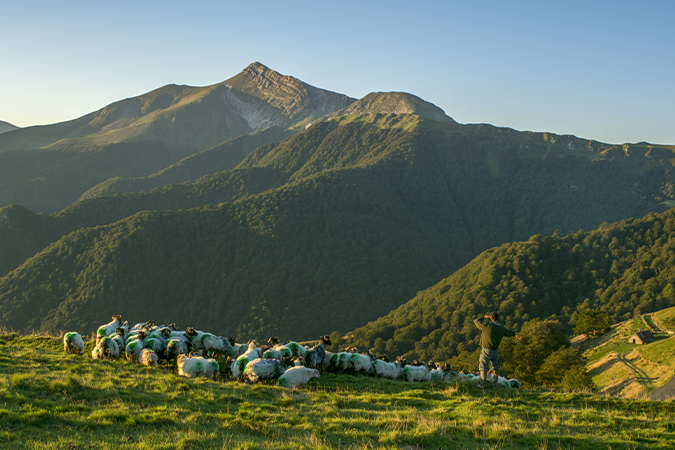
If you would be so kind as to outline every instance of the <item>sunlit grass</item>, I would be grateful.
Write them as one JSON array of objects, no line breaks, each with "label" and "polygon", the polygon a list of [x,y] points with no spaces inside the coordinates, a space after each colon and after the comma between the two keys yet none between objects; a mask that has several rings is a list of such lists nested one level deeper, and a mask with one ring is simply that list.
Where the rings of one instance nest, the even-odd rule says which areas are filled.
[{"label": "sunlit grass", "polygon": [[334,448],[415,449],[420,448],[499,449],[542,448],[597,449],[669,448],[675,437],[674,403],[631,401],[584,395],[512,390],[478,390],[475,386],[437,383],[410,383],[343,375],[326,374],[301,389],[291,391],[271,385],[248,385],[232,382],[186,379],[177,376],[169,365],[154,370],[124,362],[107,362],[63,354],[57,338],[0,336],[0,449],[75,448],[166,449],[297,449]]}]

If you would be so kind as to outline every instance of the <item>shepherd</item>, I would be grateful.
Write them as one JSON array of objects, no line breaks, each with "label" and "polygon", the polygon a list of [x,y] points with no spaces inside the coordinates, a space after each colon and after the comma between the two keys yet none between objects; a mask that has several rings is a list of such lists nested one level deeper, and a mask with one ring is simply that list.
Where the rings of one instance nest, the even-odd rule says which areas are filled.
[{"label": "shepherd", "polygon": [[496,387],[499,374],[498,349],[500,343],[503,337],[516,337],[520,340],[521,336],[517,333],[504,327],[498,321],[499,315],[496,311],[474,320],[474,324],[482,332],[480,341],[481,349],[482,347],[479,363],[480,380],[479,387],[485,389],[485,383],[490,364],[492,364],[495,376],[493,382],[493,387]]}]

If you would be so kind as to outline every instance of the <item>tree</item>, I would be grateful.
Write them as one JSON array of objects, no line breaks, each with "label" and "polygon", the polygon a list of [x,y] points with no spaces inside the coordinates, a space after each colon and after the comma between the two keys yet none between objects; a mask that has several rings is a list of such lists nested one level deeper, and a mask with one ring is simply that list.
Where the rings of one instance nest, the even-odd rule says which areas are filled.
[{"label": "tree", "polygon": [[610,329],[612,322],[608,314],[604,311],[593,309],[586,309],[579,314],[577,320],[576,325],[574,330],[576,334],[584,334],[589,338],[593,338],[601,335],[605,333]]},{"label": "tree", "polygon": [[585,361],[580,351],[574,347],[563,347],[550,354],[544,361],[541,366],[536,375],[538,382],[541,386],[555,388],[561,388],[572,391],[577,390],[589,390],[593,388],[593,383],[590,376],[586,373]]}]

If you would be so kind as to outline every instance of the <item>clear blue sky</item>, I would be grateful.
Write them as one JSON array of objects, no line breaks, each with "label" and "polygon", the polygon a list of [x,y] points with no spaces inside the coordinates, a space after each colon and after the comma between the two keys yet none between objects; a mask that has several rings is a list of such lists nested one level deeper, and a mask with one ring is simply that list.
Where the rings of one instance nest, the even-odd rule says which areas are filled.
[{"label": "clear blue sky", "polygon": [[53,123],[77,118],[120,99],[136,96],[169,83],[205,86],[231,77],[256,60],[283,74],[292,75],[312,85],[359,98],[373,91],[407,91],[435,104],[460,123],[486,123],[523,130],[546,131],[617,143],[645,141],[675,145],[675,0],[610,1],[404,1],[202,1],[184,2],[164,1],[5,1],[0,9],[0,119],[21,126]]}]

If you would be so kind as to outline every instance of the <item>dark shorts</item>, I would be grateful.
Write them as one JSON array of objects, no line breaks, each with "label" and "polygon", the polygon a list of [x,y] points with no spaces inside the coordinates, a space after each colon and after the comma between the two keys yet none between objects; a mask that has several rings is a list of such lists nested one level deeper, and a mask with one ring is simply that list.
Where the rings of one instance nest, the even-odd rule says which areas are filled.
[{"label": "dark shorts", "polygon": [[498,354],[498,349],[488,349],[482,348],[479,361],[479,371],[485,372],[489,371],[490,367],[490,363],[492,363],[492,366],[495,371],[499,371]]}]

